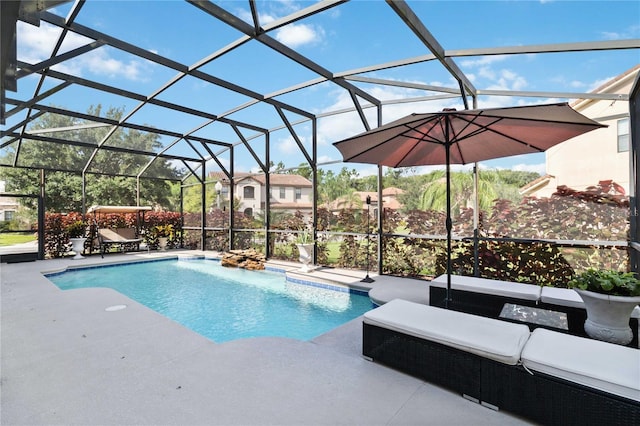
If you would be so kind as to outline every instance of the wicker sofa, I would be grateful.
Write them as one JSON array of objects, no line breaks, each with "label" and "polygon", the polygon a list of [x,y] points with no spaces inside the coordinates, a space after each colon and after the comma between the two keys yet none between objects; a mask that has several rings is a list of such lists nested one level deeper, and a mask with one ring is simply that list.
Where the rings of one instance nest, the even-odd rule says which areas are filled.
[{"label": "wicker sofa", "polygon": [[[536,285],[510,282],[469,276],[451,275],[451,289],[453,302],[450,306],[451,309],[492,318],[500,318],[503,307],[507,303],[536,308],[562,313],[566,315],[567,325],[565,332],[574,335],[585,337],[584,324],[587,316],[584,304],[579,295],[571,289],[547,287],[541,287]],[[447,276],[443,274],[431,281],[429,287],[429,303],[433,306],[444,307],[444,300],[446,296]],[[628,346],[635,347],[640,347],[640,343],[638,338],[639,332],[640,307],[636,307],[631,316],[629,323],[633,333],[633,338]],[[534,323],[527,323],[531,329],[542,326]]]},{"label": "wicker sofa", "polygon": [[434,307],[396,299],[365,314],[363,321],[363,355],[367,358],[452,390],[491,408],[502,409],[543,424],[640,424],[640,350],[542,329],[536,329],[532,332],[524,325]]}]

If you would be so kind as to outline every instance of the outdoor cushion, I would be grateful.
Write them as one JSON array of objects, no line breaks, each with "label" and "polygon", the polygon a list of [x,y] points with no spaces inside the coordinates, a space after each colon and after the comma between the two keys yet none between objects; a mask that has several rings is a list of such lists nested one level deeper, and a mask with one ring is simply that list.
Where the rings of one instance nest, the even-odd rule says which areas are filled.
[{"label": "outdoor cushion", "polygon": [[[128,228],[119,228],[115,231],[111,229],[103,228],[98,230],[98,232],[104,243],[105,242],[123,243],[132,242],[138,242],[143,240],[140,238],[135,238],[135,230],[132,229],[133,235],[129,232],[127,237],[119,232]],[[128,238],[129,235],[132,238]]]},{"label": "outdoor cushion", "polygon": [[518,363],[522,349],[530,334],[528,327],[522,324],[517,324],[411,302],[400,299],[395,299],[382,306],[364,314],[364,323],[377,326],[438,343],[500,362],[505,364],[514,365]]},{"label": "outdoor cushion", "polygon": [[[577,292],[572,289],[550,287],[546,286],[541,289],[541,302],[551,304],[562,306],[585,309],[584,302]],[[640,307],[636,306],[632,312],[631,317],[634,318],[640,318]]]},{"label": "outdoor cushion", "polygon": [[574,336],[545,329],[537,328],[532,333],[522,352],[522,364],[531,371],[536,371],[616,395],[640,401],[640,350],[597,340]]},{"label": "outdoor cushion", "polygon": [[[451,275],[451,288],[457,290],[487,294],[525,300],[531,300],[535,301],[539,299],[541,290],[539,286],[535,285],[496,280],[469,276]],[[446,288],[447,284],[447,275],[443,274],[432,280],[430,285],[440,287]]]},{"label": "outdoor cushion", "polygon": [[577,292],[572,289],[550,287],[544,286],[541,291],[541,302],[556,305],[584,309],[584,302]]},{"label": "outdoor cushion", "polygon": [[115,232],[123,238],[126,239],[132,240],[137,239],[136,232],[135,228],[116,228]]}]

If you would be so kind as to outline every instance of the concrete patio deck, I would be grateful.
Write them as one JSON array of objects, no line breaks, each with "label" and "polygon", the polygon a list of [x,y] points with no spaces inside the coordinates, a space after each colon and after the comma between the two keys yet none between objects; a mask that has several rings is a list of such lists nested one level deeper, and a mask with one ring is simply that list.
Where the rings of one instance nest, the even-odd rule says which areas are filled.
[{"label": "concrete patio deck", "polygon": [[[451,392],[378,364],[364,360],[361,356],[361,317],[311,341],[299,341],[281,338],[256,338],[217,344],[112,290],[99,288],[61,291],[40,273],[77,265],[116,262],[167,255],[163,253],[108,255],[103,261],[98,255],[81,260],[62,259],[0,265],[1,305],[1,388],[0,423],[4,425],[31,424],[210,425],[318,425],[322,424],[367,425],[494,425],[529,424],[516,417],[480,406]],[[358,271],[321,270],[308,274],[344,282],[359,282]],[[391,277],[372,276],[376,279],[372,287],[386,288]],[[421,297],[421,283],[414,282],[409,293]],[[117,305],[127,305],[126,309],[110,311],[104,309]]]}]

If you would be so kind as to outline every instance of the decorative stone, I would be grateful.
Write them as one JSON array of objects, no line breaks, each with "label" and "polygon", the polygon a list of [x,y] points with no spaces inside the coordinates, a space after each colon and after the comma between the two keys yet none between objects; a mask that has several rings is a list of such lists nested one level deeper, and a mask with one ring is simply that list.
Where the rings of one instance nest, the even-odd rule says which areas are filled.
[{"label": "decorative stone", "polygon": [[263,270],[265,269],[264,265],[266,258],[264,254],[260,253],[253,249],[249,249],[247,250],[232,250],[223,254],[221,261],[221,265],[225,267],[235,267],[250,270]]}]

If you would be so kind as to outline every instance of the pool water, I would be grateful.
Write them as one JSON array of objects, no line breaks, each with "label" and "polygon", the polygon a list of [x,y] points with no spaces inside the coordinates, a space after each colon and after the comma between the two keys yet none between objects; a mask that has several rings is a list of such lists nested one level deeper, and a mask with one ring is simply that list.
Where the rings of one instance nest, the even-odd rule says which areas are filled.
[{"label": "pool water", "polygon": [[309,340],[359,316],[372,308],[370,300],[365,294],[340,291],[287,281],[282,273],[225,268],[215,261],[202,259],[198,260],[174,260],[147,262],[71,270],[63,273],[49,275],[46,277],[63,290],[90,287],[104,287],[111,288],[216,342],[222,342],[251,337],[268,336],[288,337],[303,340]]}]

